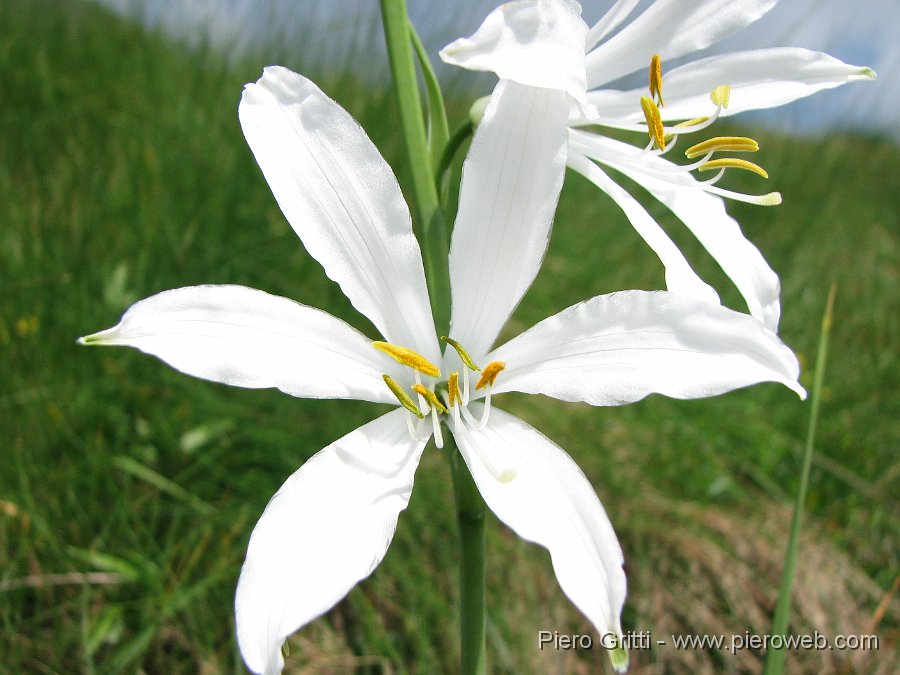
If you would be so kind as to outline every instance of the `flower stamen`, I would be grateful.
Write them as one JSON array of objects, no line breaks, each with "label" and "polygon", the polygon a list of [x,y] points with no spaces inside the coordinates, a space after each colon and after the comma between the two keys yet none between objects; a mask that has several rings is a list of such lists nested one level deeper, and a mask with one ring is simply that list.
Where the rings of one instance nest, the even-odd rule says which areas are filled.
[{"label": "flower stamen", "polygon": [[466,350],[462,346],[462,345],[455,340],[447,336],[441,336],[440,340],[448,344],[455,349],[463,364],[472,371],[477,371],[481,370],[474,362]]},{"label": "flower stamen", "polygon": [[711,101],[718,107],[727,109],[729,105],[731,87],[727,84],[717,86],[711,93],[710,96]]},{"label": "flower stamen", "polygon": [[708,116],[704,116],[686,120],[679,122],[674,125],[677,128],[682,128],[690,130],[694,127],[707,123],[711,118]]},{"label": "flower stamen", "polygon": [[432,363],[422,355],[408,348],[381,341],[373,341],[372,346],[386,354],[398,362],[428,376],[438,378],[441,374],[439,368]]},{"label": "flower stamen", "polygon": [[[726,169],[733,168],[750,171],[768,180],[768,173],[760,166],[752,162],[736,158],[724,158],[712,159],[714,153],[722,151],[739,152],[755,152],[759,150],[759,145],[753,138],[731,136],[727,137],[714,137],[688,148],[685,152],[687,158],[692,159],[702,155],[700,160],[690,165],[678,168],[685,170],[696,170],[703,172],[719,170],[713,178],[698,183],[707,192],[723,197],[758,205],[769,206],[781,204],[781,193],[774,192],[761,195],[749,195],[719,188],[714,186],[724,174]],[[724,85],[715,90],[711,96],[714,101],[720,101],[719,110],[727,103],[729,88]]]},{"label": "flower stamen", "polygon": [[703,172],[718,169],[735,168],[750,171],[764,178],[768,179],[768,173],[761,167],[751,162],[736,158],[721,158],[707,161],[703,165],[699,167],[699,171]]},{"label": "flower stamen", "polygon": [[661,59],[659,54],[654,54],[651,60],[649,74],[649,85],[650,97],[657,102],[660,107],[664,106],[662,94],[662,80]]},{"label": "flower stamen", "polygon": [[460,394],[459,385],[459,375],[457,371],[452,371],[449,376],[448,385],[448,405],[451,409],[455,404],[463,402]]},{"label": "flower stamen", "polygon": [[434,392],[419,383],[412,385],[412,389],[418,394],[425,398],[430,406],[430,410],[437,410],[446,415],[448,412],[447,408],[440,401]]},{"label": "flower stamen", "polygon": [[642,110],[644,114],[648,129],[647,130],[653,144],[660,150],[665,150],[666,144],[666,137],[665,130],[658,107],[649,97],[641,97],[640,102]]},{"label": "flower stamen", "polygon": [[685,150],[685,156],[690,159],[709,153],[721,151],[744,152],[755,152],[759,150],[759,145],[754,139],[745,137],[715,137],[697,144]]},{"label": "flower stamen", "polygon": [[[453,422],[452,430],[455,432],[463,429],[461,420],[460,419],[460,412],[464,407],[461,405],[454,405],[451,399],[450,400],[449,387],[447,392],[443,394],[445,402],[450,410],[449,416]],[[458,394],[458,384],[457,386],[457,396]],[[458,403],[459,399],[457,399]]]},{"label": "flower stamen", "polygon": [[391,391],[405,409],[416,416],[417,418],[422,419],[424,415],[412,399],[392,377],[383,373],[383,378],[390,391]]},{"label": "flower stamen", "polygon": [[495,382],[497,377],[505,368],[505,362],[499,361],[492,361],[482,370],[480,378],[476,385],[476,390],[480,390],[486,386],[492,386]]}]

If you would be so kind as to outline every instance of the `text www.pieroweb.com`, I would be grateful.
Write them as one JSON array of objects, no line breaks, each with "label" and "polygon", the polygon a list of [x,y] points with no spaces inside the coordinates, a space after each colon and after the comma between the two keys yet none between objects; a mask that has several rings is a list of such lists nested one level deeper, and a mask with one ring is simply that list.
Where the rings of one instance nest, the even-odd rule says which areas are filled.
[{"label": "text www.pieroweb.com", "polygon": [[838,634],[830,639],[816,630],[813,634],[781,635],[760,635],[747,632],[741,633],[708,635],[702,634],[672,634],[659,638],[654,638],[651,632],[646,630],[629,631],[620,636],[614,633],[604,633],[597,638],[589,634],[571,634],[558,631],[540,630],[538,634],[538,646],[540,650],[589,650],[596,646],[611,649],[622,647],[630,651],[643,650],[659,647],[673,647],[679,650],[704,650],[727,651],[733,654],[743,650],[802,650],[875,651],[879,649],[879,637],[875,635],[850,635]]}]

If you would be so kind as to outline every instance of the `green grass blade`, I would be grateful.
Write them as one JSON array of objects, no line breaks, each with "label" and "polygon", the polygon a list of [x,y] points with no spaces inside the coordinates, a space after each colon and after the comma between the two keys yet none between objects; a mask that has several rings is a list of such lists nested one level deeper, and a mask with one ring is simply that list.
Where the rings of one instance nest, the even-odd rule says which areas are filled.
[{"label": "green grass blade", "polygon": [[113,463],[120,469],[133,476],[140,479],[176,499],[186,504],[201,514],[206,515],[212,514],[215,510],[211,505],[205,502],[176,483],[137,461],[127,456],[118,456],[113,459]]},{"label": "green grass blade", "polygon": [[[828,297],[821,327],[812,392],[810,418],[802,465],[800,483],[791,524],[791,528],[787,547],[771,634],[776,635],[785,635],[788,629],[793,581],[795,574],[800,534],[808,487],[809,476],[811,464],[827,356],[829,339],[832,323],[836,286],[832,285]],[[769,649],[767,654],[764,675],[778,675],[783,672],[786,653],[784,649]]]}]

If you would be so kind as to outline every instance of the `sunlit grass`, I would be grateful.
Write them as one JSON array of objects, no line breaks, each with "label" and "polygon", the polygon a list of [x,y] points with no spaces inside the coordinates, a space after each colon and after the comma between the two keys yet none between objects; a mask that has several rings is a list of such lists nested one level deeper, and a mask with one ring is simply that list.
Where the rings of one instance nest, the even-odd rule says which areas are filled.
[{"label": "sunlit grass", "polygon": [[[257,78],[266,56],[228,65],[209,52],[188,53],[79,3],[12,2],[0,4],[0,69],[4,82],[0,119],[0,615],[0,672],[241,672],[232,627],[233,591],[249,532],[270,495],[311,453],[378,414],[368,404],[296,400],[275,392],[239,390],[187,378],[138,352],[78,348],[75,338],[114,324],[130,302],[167,288],[200,283],[242,283],[321,307],[375,335],[301,247],[278,209],[241,135],[235,110],[243,83]],[[822,304],[832,282],[840,286],[810,492],[810,512],[800,553],[793,632],[880,632],[879,654],[791,654],[828,672],[851,660],[861,673],[889,669],[899,619],[895,603],[879,618],[875,608],[897,577],[900,471],[897,467],[898,211],[900,149],[876,139],[797,140],[762,132],[760,156],[786,203],[775,209],[729,207],[783,278],[783,338],[809,363],[814,353]],[[768,632],[809,410],[782,386],[766,385],[707,401],[677,402],[657,397],[619,410],[561,405],[536,397],[509,396],[500,404],[524,417],[571,453],[595,485],[624,543],[631,587],[625,626],[663,632]],[[430,449],[417,475],[416,489],[383,565],[343,603],[289,641],[297,669],[375,672],[440,672],[455,667],[455,544],[448,462]],[[662,271],[621,215],[577,176],[569,175],[543,272],[508,327],[510,335],[580,299],[624,288],[661,288]],[[558,590],[545,554],[491,521],[488,530],[489,653],[495,672],[586,672],[607,667],[603,652],[549,653],[535,649],[538,629],[584,632],[588,626]],[[338,71],[310,74],[360,121],[408,187],[387,90],[367,88]],[[760,654],[680,653],[671,648],[633,655],[637,665],[657,663],[674,673],[759,668]],[[667,219],[665,224],[732,305],[741,309],[737,295],[696,245]],[[289,67],[304,70],[302,48]]]}]

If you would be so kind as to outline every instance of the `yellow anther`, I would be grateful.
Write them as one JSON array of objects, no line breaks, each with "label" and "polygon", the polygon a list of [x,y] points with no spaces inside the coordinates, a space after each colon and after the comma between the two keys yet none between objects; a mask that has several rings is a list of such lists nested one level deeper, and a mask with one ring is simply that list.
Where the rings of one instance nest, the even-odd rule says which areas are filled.
[{"label": "yellow anther", "polygon": [[457,352],[462,362],[472,371],[479,371],[480,369],[473,361],[465,349],[455,340],[446,336],[441,336],[440,339],[454,348]]},{"label": "yellow anther", "polygon": [[659,106],[664,106],[662,94],[662,77],[661,60],[659,54],[654,54],[651,60],[649,74],[649,87],[651,98],[655,100]]},{"label": "yellow anther", "polygon": [[648,134],[655,144],[660,150],[664,150],[666,145],[664,128],[658,107],[650,98],[645,97],[641,97],[640,102],[648,127]]},{"label": "yellow anther", "polygon": [[715,137],[697,144],[684,151],[687,158],[693,158],[704,155],[710,152],[726,151],[747,152],[756,152],[759,148],[758,144],[754,139],[743,137]]},{"label": "yellow anther", "polygon": [[729,105],[731,86],[726,84],[717,87],[710,93],[710,98],[715,105],[720,106],[727,109]]},{"label": "yellow anther", "polygon": [[412,399],[394,379],[387,374],[383,374],[383,379],[390,390],[395,396],[403,407],[415,415],[420,419],[424,417],[421,411]]},{"label": "yellow anther", "polygon": [[689,120],[686,120],[673,125],[680,128],[690,127],[700,125],[706,123],[709,119],[709,117],[700,117]]},{"label": "yellow anther", "polygon": [[505,369],[505,363],[500,361],[492,361],[482,370],[480,378],[476,385],[476,390],[482,389],[486,386],[492,386],[500,372]]},{"label": "yellow anther", "polygon": [[441,403],[433,391],[420,384],[414,384],[412,388],[416,393],[424,397],[432,407],[438,410],[442,413],[447,414],[448,412],[447,408]]},{"label": "yellow anther", "polygon": [[448,383],[448,390],[449,406],[453,407],[457,402],[461,403],[462,399],[459,388],[459,373],[455,371],[450,373]]},{"label": "yellow anther", "polygon": [[420,354],[410,349],[389,343],[378,341],[373,341],[372,346],[388,355],[403,365],[410,367],[424,374],[435,378],[440,377],[440,369]]},{"label": "yellow anther", "polygon": [[735,168],[750,171],[759,175],[767,179],[768,175],[764,169],[756,164],[745,160],[734,158],[722,158],[711,160],[703,164],[699,169],[700,172],[708,171],[717,169],[728,168]]}]

